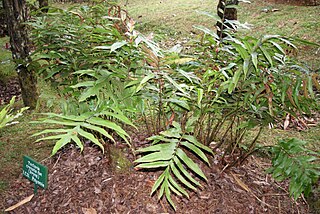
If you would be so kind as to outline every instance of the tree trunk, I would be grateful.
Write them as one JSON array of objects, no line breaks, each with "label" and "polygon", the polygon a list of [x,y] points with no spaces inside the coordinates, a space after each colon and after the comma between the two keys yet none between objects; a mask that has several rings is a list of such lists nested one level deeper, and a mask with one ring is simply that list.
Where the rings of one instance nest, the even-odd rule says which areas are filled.
[{"label": "tree trunk", "polygon": [[48,7],[47,9],[48,5],[49,7],[48,0],[38,0],[39,4],[39,7],[43,13],[47,13],[48,11]]},{"label": "tree trunk", "polygon": [[222,21],[223,22],[218,21],[216,25],[217,27],[217,33],[220,38],[221,39],[222,39],[227,36],[223,31],[228,27],[231,28],[233,27],[228,24],[224,22],[227,20],[237,20],[237,9],[235,8],[227,8],[227,6],[234,5],[238,5],[239,1],[237,0],[219,0],[219,2],[217,8],[218,15]]},{"label": "tree trunk", "polygon": [[6,24],[5,17],[5,12],[3,8],[0,8],[0,37],[8,35],[7,34]]},{"label": "tree trunk", "polygon": [[27,65],[30,61],[30,44],[27,31],[27,27],[24,23],[28,20],[28,13],[25,0],[3,0],[3,7],[5,11],[6,22],[7,24],[8,34],[10,37],[10,42],[11,46],[12,56],[16,64],[16,70],[18,74],[19,81],[21,89],[22,97],[25,106],[29,106],[33,110],[36,106],[38,95],[36,85],[36,77],[34,71],[28,71]]}]

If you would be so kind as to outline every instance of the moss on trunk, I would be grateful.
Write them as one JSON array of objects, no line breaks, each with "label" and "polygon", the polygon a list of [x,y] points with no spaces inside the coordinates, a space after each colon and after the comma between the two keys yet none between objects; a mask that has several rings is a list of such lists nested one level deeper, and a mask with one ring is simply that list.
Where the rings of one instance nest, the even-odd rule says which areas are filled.
[{"label": "moss on trunk", "polygon": [[36,79],[34,72],[28,70],[27,66],[30,61],[31,60],[29,56],[30,52],[30,44],[28,36],[28,29],[24,22],[28,21],[28,12],[25,0],[3,0],[3,7],[5,11],[5,17],[7,25],[8,34],[10,38],[10,42],[11,46],[12,56],[16,64],[16,68],[18,75],[21,89],[22,97],[24,104],[32,109],[34,109],[36,106],[38,95],[36,85],[37,84]]}]

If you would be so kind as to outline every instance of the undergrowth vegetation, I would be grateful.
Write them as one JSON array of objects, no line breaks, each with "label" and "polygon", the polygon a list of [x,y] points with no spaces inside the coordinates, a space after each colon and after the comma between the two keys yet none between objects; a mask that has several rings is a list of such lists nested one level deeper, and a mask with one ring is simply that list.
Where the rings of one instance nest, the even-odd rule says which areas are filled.
[{"label": "undergrowth vegetation", "polygon": [[6,126],[12,125],[18,123],[18,121],[16,121],[17,118],[21,116],[24,111],[28,109],[28,107],[21,108],[18,112],[14,113],[13,112],[13,106],[15,101],[15,97],[12,97],[9,104],[8,104],[3,108],[1,109],[0,114],[0,129],[5,127]]},{"label": "undergrowth vegetation", "polygon": [[271,173],[276,180],[281,181],[290,178],[290,182],[289,191],[296,201],[303,192],[307,196],[311,193],[313,184],[316,183],[319,178],[320,174],[320,165],[315,161],[319,160],[319,153],[313,151],[306,148],[306,142],[295,138],[291,138],[293,139],[279,141],[277,145],[271,148],[271,152],[275,155],[272,160],[273,166],[266,171]]},{"label": "undergrowth vegetation", "polygon": [[[55,145],[52,151],[53,156],[67,144],[73,142],[83,151],[85,141],[90,141],[104,152],[105,144],[120,141],[126,142],[135,154],[145,154],[136,160],[136,168],[155,168],[163,171],[152,187],[152,194],[158,191],[159,200],[163,195],[176,210],[171,194],[189,197],[188,191],[196,190],[207,178],[201,170],[198,161],[191,157],[191,152],[200,160],[210,165],[209,157],[215,152],[208,146],[215,141],[215,148],[223,148],[227,153],[232,155],[240,148],[244,148],[234,162],[228,163],[228,167],[241,163],[253,152],[262,129],[285,118],[287,114],[295,116],[312,115],[314,110],[318,110],[316,90],[320,90],[317,73],[311,71],[286,55],[285,47],[296,49],[295,41],[289,38],[277,35],[264,35],[257,38],[250,36],[241,36],[234,31],[247,26],[237,22],[220,19],[214,15],[207,14],[214,24],[217,20],[227,26],[223,33],[226,37],[217,34],[211,29],[201,26],[194,27],[204,33],[199,41],[194,41],[192,51],[187,55],[177,47],[167,50],[161,49],[158,44],[135,30],[135,22],[118,5],[106,3],[89,6],[80,6],[63,9],[51,8],[47,14],[35,14],[29,24],[32,29],[32,38],[35,49],[32,55],[33,62],[28,65],[38,71],[38,75],[44,79],[59,92],[57,101],[61,107],[61,113],[45,113],[43,118],[36,123],[56,125],[61,128],[49,128],[33,135],[40,138],[36,141],[55,140]],[[283,163],[275,157],[274,162],[273,174],[279,178],[277,169],[281,167],[284,179],[290,177],[295,180],[290,187],[291,194],[296,198],[303,192],[308,193],[313,182],[317,181],[319,174],[309,170],[312,174],[304,174],[309,178],[293,177],[286,167],[297,160],[304,160],[303,167],[313,160],[302,154],[298,157],[288,156],[287,161]],[[144,148],[135,149],[131,142],[128,130],[137,128],[145,125],[149,135],[150,145]],[[273,150],[276,157],[283,156],[292,147],[286,147],[285,141],[281,141]],[[253,129],[259,129],[255,137],[249,141],[244,141],[246,133]]]}]

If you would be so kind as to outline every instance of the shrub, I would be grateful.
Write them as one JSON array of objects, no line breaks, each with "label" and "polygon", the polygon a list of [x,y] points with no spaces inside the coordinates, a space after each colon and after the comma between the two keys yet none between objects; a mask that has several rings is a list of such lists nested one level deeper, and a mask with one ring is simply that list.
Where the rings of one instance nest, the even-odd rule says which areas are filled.
[{"label": "shrub", "polygon": [[45,140],[57,139],[52,155],[69,143],[74,141],[83,151],[83,144],[80,137],[91,141],[104,151],[103,140],[115,141],[111,134],[115,133],[130,145],[129,136],[118,124],[124,124],[134,126],[123,112],[135,112],[135,100],[131,98],[132,90],[126,88],[126,81],[131,80],[131,75],[139,72],[144,62],[140,62],[142,56],[137,48],[138,44],[133,29],[133,24],[128,17],[123,18],[123,11],[117,6],[105,3],[90,7],[86,6],[74,7],[64,10],[51,8],[47,14],[35,17],[31,23],[33,39],[36,49],[32,56],[33,62],[30,66],[40,67],[39,74],[52,83],[52,86],[60,90],[62,114],[47,113],[45,118],[37,122],[64,126],[64,129],[48,129],[34,135],[53,134],[55,135],[39,138],[38,141]]}]

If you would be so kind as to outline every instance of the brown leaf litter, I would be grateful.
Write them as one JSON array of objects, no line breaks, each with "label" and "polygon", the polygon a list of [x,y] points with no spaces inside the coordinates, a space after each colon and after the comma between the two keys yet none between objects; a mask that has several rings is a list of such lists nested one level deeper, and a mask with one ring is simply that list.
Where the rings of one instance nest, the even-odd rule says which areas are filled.
[{"label": "brown leaf litter", "polygon": [[[49,168],[48,190],[38,190],[38,194],[28,203],[15,209],[9,213],[47,213],[81,213],[85,214],[98,213],[140,213],[175,213],[164,199],[157,201],[157,196],[150,197],[151,188],[159,172],[149,172],[135,171],[132,166],[125,170],[119,171],[111,164],[110,155],[103,155],[98,148],[86,147],[82,154],[72,146],[53,157],[42,162]],[[219,155],[215,155],[211,169],[204,164],[200,163],[202,169],[208,177],[208,183],[201,181],[204,189],[194,192],[190,191],[190,199],[178,197],[173,197],[174,201],[178,208],[176,213],[191,214],[208,213],[227,214],[260,213],[308,213],[308,206],[302,199],[295,203],[288,195],[286,183],[276,183],[270,176],[265,174],[264,169],[271,166],[262,159],[251,156],[243,166],[221,172],[222,167],[219,161]],[[11,185],[5,201],[6,208],[15,204],[33,193],[33,184],[21,176]],[[124,154],[132,161],[134,157],[125,152]]]}]

